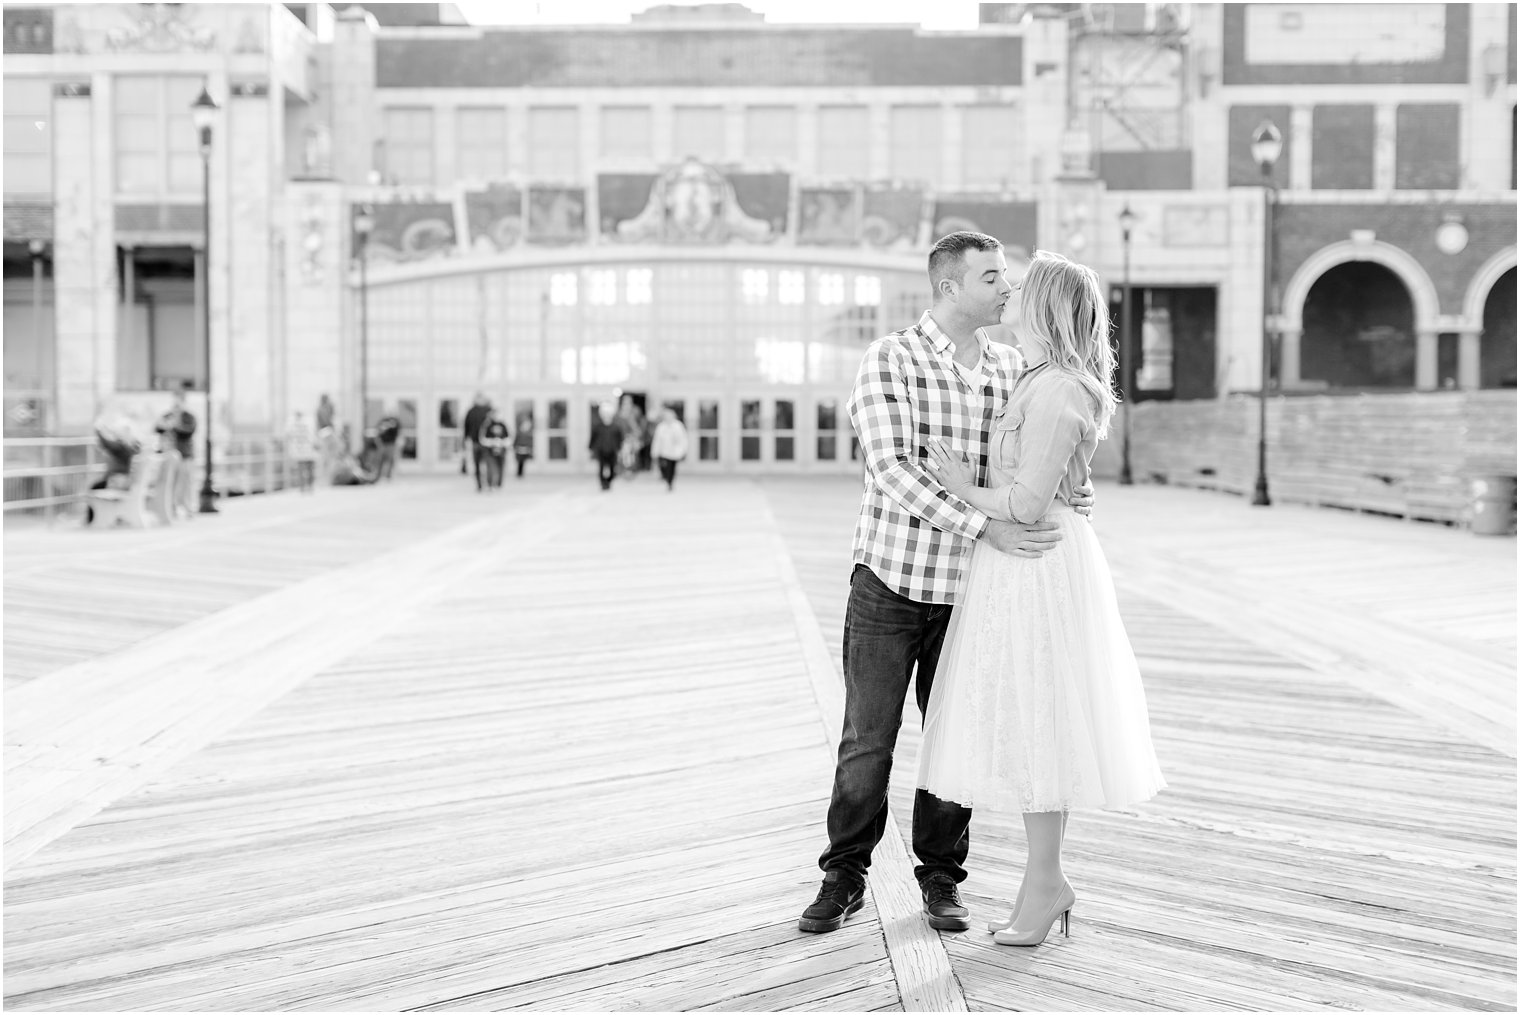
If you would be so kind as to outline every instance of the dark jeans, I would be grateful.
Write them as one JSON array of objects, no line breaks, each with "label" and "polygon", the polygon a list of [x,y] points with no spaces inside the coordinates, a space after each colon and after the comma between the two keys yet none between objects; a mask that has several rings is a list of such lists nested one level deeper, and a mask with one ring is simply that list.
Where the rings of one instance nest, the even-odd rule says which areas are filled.
[{"label": "dark jeans", "polygon": [[597,455],[600,485],[603,490],[609,489],[616,474],[617,464],[617,455],[615,453],[608,455]]},{"label": "dark jeans", "polygon": [[378,479],[392,479],[397,455],[397,443],[380,442],[378,446],[379,452],[379,460],[376,470]]},{"label": "dark jeans", "polygon": [[516,474],[517,478],[523,478],[525,462],[532,457],[531,453],[526,453],[518,452],[516,455]]},{"label": "dark jeans", "polygon": [[477,489],[482,489],[484,485],[483,466],[489,454],[485,447],[472,441],[471,446],[474,471]]},{"label": "dark jeans", "polygon": [[[888,787],[894,749],[909,683],[917,666],[916,697],[921,717],[926,707],[952,607],[911,601],[890,589],[866,566],[858,563],[853,571],[844,629],[845,715],[827,824],[829,846],[818,862],[825,871],[836,869],[862,880],[888,821]],[[969,851],[970,809],[917,790],[913,816],[913,849],[919,860],[914,875],[921,881],[931,873],[945,872],[958,883],[967,877],[964,867]]]},{"label": "dark jeans", "polygon": [[662,478],[667,484],[667,486],[673,489],[673,484],[677,469],[678,460],[661,457],[658,459],[660,474]]},{"label": "dark jeans", "polygon": [[487,451],[486,455],[487,475],[486,484],[487,488],[497,488],[501,487],[505,463],[505,455]]}]

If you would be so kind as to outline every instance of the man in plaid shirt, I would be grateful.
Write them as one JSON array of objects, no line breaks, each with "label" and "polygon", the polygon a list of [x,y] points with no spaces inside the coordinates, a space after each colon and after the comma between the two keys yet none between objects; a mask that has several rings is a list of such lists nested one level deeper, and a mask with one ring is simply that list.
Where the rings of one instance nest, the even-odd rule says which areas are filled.
[{"label": "man in plaid shirt", "polygon": [[[999,322],[1012,293],[1001,243],[986,234],[962,231],[938,240],[928,258],[934,304],[915,326],[879,339],[867,350],[849,400],[849,416],[862,444],[868,474],[853,543],[854,566],[844,634],[845,717],[827,823],[829,846],[818,861],[825,874],[822,887],[799,921],[802,931],[832,932],[863,905],[864,883],[872,852],[885,830],[889,773],[907,687],[917,665],[916,699],[924,712],[955,595],[975,541],[982,538],[1004,552],[1037,558],[1060,537],[1053,523],[1026,525],[992,519],[945,489],[926,467],[926,443],[933,437],[976,457],[978,480],[985,478],[993,412],[1007,401],[1022,364],[1016,349],[987,342],[977,331]],[[968,930],[970,917],[957,892],[969,851],[969,809],[918,790],[914,806],[913,845],[920,862],[916,869],[930,925],[944,930]],[[1089,491],[1078,491],[1077,505],[1090,504]]]}]

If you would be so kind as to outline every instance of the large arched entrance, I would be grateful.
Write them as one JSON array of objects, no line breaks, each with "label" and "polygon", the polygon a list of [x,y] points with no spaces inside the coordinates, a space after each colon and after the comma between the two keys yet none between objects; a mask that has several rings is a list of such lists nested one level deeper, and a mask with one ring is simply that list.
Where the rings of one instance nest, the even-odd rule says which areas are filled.
[{"label": "large arched entrance", "polygon": [[1480,386],[1484,388],[1515,388],[1517,347],[1516,336],[1516,269],[1512,267],[1493,284],[1484,305],[1483,318],[1483,331],[1480,346]]},{"label": "large arched entrance", "polygon": [[1329,268],[1312,285],[1303,306],[1300,375],[1305,381],[1322,383],[1332,388],[1412,388],[1415,384],[1416,343],[1414,306],[1408,289],[1396,273],[1376,261],[1351,261]]}]

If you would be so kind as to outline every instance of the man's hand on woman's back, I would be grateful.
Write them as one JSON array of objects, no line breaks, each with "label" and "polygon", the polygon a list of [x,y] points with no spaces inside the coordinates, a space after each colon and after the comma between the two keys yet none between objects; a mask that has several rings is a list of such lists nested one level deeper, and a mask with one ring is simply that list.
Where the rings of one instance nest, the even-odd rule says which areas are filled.
[{"label": "man's hand on woman's back", "polygon": [[1094,500],[1094,491],[1092,485],[1082,485],[1074,488],[1070,504],[1076,512],[1085,516],[1091,516]]}]

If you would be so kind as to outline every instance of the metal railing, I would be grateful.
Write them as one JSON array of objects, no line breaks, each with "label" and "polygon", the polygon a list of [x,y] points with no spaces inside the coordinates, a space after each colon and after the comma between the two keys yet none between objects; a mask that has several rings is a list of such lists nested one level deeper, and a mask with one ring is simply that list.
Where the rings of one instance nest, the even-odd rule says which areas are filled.
[{"label": "metal railing", "polygon": [[[96,437],[90,436],[4,437],[3,511],[42,514],[50,520],[84,501],[90,489],[105,471],[105,463]],[[289,484],[292,472],[283,438],[266,435],[244,435],[227,439],[215,448],[213,482],[221,495],[245,495],[282,490]],[[194,490],[203,483],[203,459],[198,458],[192,463]]]},{"label": "metal railing", "polygon": [[95,436],[76,437],[27,437],[5,438],[3,442],[3,510],[43,513],[50,519],[73,504],[81,502],[105,468]]}]

